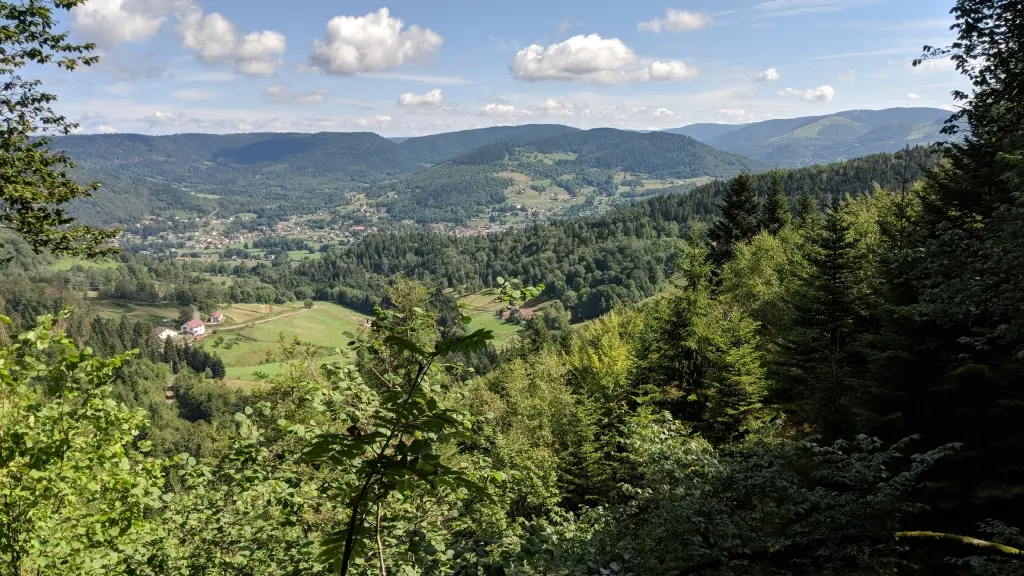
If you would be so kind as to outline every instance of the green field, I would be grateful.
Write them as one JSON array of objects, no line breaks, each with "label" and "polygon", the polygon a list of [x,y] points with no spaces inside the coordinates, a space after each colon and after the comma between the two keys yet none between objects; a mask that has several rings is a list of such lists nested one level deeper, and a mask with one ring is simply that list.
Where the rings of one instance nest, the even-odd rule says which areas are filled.
[{"label": "green field", "polygon": [[[300,304],[278,307],[259,305],[236,305],[224,311],[230,322],[224,328],[216,329],[204,340],[204,345],[209,351],[217,353],[226,363],[228,384],[236,386],[251,386],[258,371],[273,377],[281,372],[286,365],[282,364],[281,338],[290,343],[295,339],[316,349],[324,362],[346,358],[347,344],[351,339],[346,333],[359,331],[360,321],[368,317],[348,308],[328,303],[318,303],[311,309],[304,309]],[[231,324],[237,325],[251,322],[259,322],[236,329],[231,329]]]},{"label": "green field", "polygon": [[79,258],[62,258],[50,266],[54,271],[66,271],[70,270],[75,266],[81,266],[87,268],[112,269],[117,267],[117,262],[107,259],[100,259],[90,260]]}]

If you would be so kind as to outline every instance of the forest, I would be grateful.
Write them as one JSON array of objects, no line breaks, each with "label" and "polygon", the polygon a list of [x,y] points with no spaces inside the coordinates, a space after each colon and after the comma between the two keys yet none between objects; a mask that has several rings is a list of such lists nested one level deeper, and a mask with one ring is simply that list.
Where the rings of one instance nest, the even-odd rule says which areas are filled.
[{"label": "forest", "polygon": [[[0,324],[0,575],[371,575],[812,576],[1011,576],[1024,574],[1024,441],[1019,424],[1024,415],[1024,112],[1016,101],[1024,86],[1024,7],[1019,2],[957,0],[952,12],[958,41],[949,47],[925,47],[920,61],[949,58],[972,85],[947,123],[949,144],[820,168],[735,177],[689,193],[653,198],[591,218],[555,221],[483,238],[457,239],[421,232],[377,234],[301,266],[259,264],[231,285],[201,279],[207,264],[122,253],[105,269],[107,230],[68,224],[62,206],[88,192],[60,169],[67,161],[39,144],[31,122],[2,134],[13,164],[34,163],[24,186],[3,186],[3,320]],[[113,292],[176,294],[181,303],[230,300],[225,291],[262,286],[280,292],[317,291],[316,297],[363,294],[373,311],[373,324],[350,335],[348,360],[321,364],[298,342],[280,343],[290,368],[247,391],[221,385],[215,357],[145,339],[143,328],[117,320],[94,321],[69,276]],[[560,314],[533,316],[504,349],[441,289],[446,283],[486,286],[497,303],[519,310],[535,299],[556,297],[590,321],[573,326]],[[66,43],[50,16],[64,4],[12,13],[41,49],[3,52],[0,59],[15,70],[44,53],[83,59],[89,51]],[[629,295],[588,308],[568,299],[607,284],[629,288]],[[41,126],[67,128],[66,121],[32,105],[21,112]],[[46,266],[59,255],[89,261],[66,276]],[[51,101],[32,81],[14,80],[10,88]]]}]

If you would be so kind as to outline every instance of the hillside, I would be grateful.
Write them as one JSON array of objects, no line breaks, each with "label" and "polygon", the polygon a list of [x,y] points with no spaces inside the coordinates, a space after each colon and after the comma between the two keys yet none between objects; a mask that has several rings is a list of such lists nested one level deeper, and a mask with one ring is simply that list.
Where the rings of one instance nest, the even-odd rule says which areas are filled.
[{"label": "hillside", "polygon": [[915,146],[943,140],[940,130],[950,114],[944,110],[929,108],[895,108],[882,110],[852,110],[829,115],[767,121],[744,125],[700,124],[666,131],[672,133],[689,135],[715,148],[762,161],[773,166],[784,167],[798,167],[837,161],[882,152],[894,152],[908,146]]},{"label": "hillside", "polygon": [[[68,152],[77,165],[75,172],[80,181],[100,181],[105,186],[97,198],[79,203],[75,214],[94,221],[93,215],[106,213],[108,222],[130,222],[138,216],[135,212],[150,213],[165,207],[169,189],[174,208],[187,209],[180,195],[197,200],[243,200],[242,204],[252,207],[330,197],[358,185],[412,173],[423,168],[422,164],[411,157],[395,143],[372,133],[333,133],[301,134],[283,133],[279,134],[235,134],[231,135],[187,134],[167,136],[148,136],[131,134],[71,136],[54,139],[52,147]],[[99,204],[109,206],[126,197],[130,205],[143,204],[147,207],[110,213],[98,209]],[[216,204],[207,202],[211,210]]]},{"label": "hillside", "polygon": [[[595,129],[586,131],[570,131],[534,141],[520,142],[503,141],[482,146],[468,153],[405,178],[371,188],[367,195],[386,208],[393,219],[417,221],[421,223],[452,222],[462,223],[475,218],[484,218],[488,209],[504,204],[508,196],[517,195],[516,205],[523,205],[522,195],[529,189],[546,196],[561,197],[561,201],[570,204],[588,197],[613,198],[619,194],[628,177],[630,182],[654,179],[664,187],[682,180],[730,177],[742,171],[756,171],[766,167],[761,163],[714,149],[691,138],[661,133],[641,133],[611,129]],[[556,130],[550,127],[528,127],[531,132]]]},{"label": "hillside", "polygon": [[454,132],[420,137],[400,139],[400,147],[411,156],[421,162],[435,164],[453,159],[480,147],[500,142],[515,143],[529,142],[563,134],[579,132],[579,129],[560,125],[523,125],[519,126],[504,126]]}]

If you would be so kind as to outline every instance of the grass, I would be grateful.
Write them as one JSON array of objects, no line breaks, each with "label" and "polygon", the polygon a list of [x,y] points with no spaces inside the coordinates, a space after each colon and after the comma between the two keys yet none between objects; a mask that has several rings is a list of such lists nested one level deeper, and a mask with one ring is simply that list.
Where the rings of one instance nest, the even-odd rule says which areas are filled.
[{"label": "grass", "polygon": [[[235,305],[224,312],[234,324],[261,321],[261,323],[230,331],[218,330],[204,340],[207,350],[217,353],[226,363],[228,384],[239,387],[250,387],[257,384],[256,373],[261,372],[271,376],[280,374],[288,364],[281,362],[280,337],[289,343],[297,338],[301,342],[323,350],[319,363],[347,358],[347,344],[351,339],[345,332],[354,333],[359,329],[360,321],[368,316],[332,303],[318,303],[311,309],[305,309],[298,303],[285,306]],[[229,347],[214,345],[222,337],[225,344],[231,343]]]},{"label": "grass", "polygon": [[136,304],[119,301],[92,300],[89,304],[98,315],[109,318],[119,318],[125,315],[147,320],[157,325],[171,325],[176,324],[179,313],[179,307],[168,305],[164,306]]},{"label": "grass", "polygon": [[62,258],[51,265],[51,269],[58,271],[66,271],[70,270],[75,266],[81,266],[86,268],[107,269],[113,269],[117,267],[118,263],[112,260],[106,259],[99,259],[91,260],[79,258]]},{"label": "grass", "polygon": [[494,344],[499,347],[507,342],[521,327],[517,325],[504,322],[497,317],[497,312],[506,305],[496,301],[492,293],[485,291],[459,297],[458,301],[466,305],[467,311],[474,321],[467,327],[471,330],[488,329],[494,331]]}]

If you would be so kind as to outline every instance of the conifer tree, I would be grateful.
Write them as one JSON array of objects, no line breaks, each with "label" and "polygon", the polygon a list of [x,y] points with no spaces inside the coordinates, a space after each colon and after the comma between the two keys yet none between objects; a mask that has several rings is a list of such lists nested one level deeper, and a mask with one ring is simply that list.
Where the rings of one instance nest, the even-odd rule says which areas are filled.
[{"label": "conifer tree", "polygon": [[777,170],[770,174],[770,187],[761,211],[760,228],[773,234],[777,233],[790,223],[791,217],[781,172]]},{"label": "conifer tree", "polygon": [[812,227],[820,218],[820,214],[817,202],[806,187],[801,192],[797,199],[795,218],[798,225],[802,228],[807,228]]},{"label": "conifer tree", "polygon": [[750,241],[759,231],[759,207],[755,179],[749,174],[743,173],[732,180],[721,204],[721,216],[708,233],[713,245],[712,258],[716,265],[722,265],[732,257],[733,247],[736,243]]},{"label": "conifer tree", "polygon": [[799,423],[812,425],[816,432],[833,439],[853,433],[859,409],[858,379],[862,366],[859,342],[866,319],[867,309],[863,288],[858,280],[863,277],[858,267],[863,265],[856,256],[856,244],[843,213],[842,206],[829,210],[820,229],[813,232],[812,241],[808,243],[806,257],[809,269],[791,303],[794,313],[790,332],[783,339],[775,372],[778,385],[776,392],[777,400],[789,407]]}]

